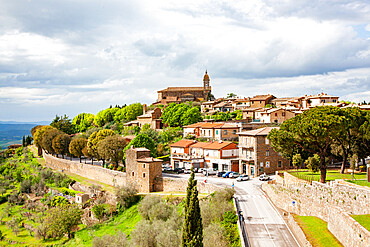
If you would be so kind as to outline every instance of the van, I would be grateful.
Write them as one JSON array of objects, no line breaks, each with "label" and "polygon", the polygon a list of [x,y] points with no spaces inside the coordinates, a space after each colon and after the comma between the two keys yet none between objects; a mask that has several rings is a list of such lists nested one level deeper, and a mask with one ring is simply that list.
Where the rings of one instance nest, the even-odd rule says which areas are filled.
[{"label": "van", "polygon": [[203,170],[203,174],[206,176],[208,172],[208,175],[216,175],[218,170],[215,168],[208,168]]}]

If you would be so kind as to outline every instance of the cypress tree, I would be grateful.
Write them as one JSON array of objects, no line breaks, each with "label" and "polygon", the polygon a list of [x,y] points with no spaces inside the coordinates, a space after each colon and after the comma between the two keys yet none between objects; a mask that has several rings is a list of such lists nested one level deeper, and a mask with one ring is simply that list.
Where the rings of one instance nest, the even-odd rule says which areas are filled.
[{"label": "cypress tree", "polygon": [[185,218],[182,236],[182,247],[203,247],[203,229],[198,197],[197,182],[194,178],[194,171],[192,171],[191,176],[188,183],[187,192],[187,196],[185,200]]}]

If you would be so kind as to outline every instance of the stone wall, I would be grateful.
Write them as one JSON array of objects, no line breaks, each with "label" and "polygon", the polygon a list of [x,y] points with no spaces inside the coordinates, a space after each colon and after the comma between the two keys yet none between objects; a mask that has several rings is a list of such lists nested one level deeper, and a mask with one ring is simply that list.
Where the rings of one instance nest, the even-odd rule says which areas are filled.
[{"label": "stone wall", "polygon": [[76,174],[89,179],[94,180],[113,186],[121,186],[126,184],[126,175],[125,173],[107,169],[99,166],[89,165],[91,164],[85,164],[73,161],[57,158],[44,152],[43,156],[45,161],[46,165],[47,166],[53,169],[62,170]]},{"label": "stone wall", "polygon": [[290,214],[288,214],[287,221],[287,223],[290,229],[294,234],[299,243],[302,247],[312,247],[312,245],[307,239],[304,233],[300,227],[294,219],[294,217]]},{"label": "stone wall", "polygon": [[305,184],[309,185],[311,183],[305,180],[301,179],[300,179],[286,172],[284,172],[284,185],[296,185]]},{"label": "stone wall", "polygon": [[370,232],[367,230],[351,217],[347,213],[343,212],[337,207],[333,207],[330,216],[329,214],[328,227],[329,231],[345,246],[353,246],[366,247],[370,246]]},{"label": "stone wall", "polygon": [[[353,186],[343,183],[339,181],[335,181],[325,184],[314,182],[310,185],[292,182],[286,182],[286,174],[284,174],[284,184],[289,184],[285,187],[280,184],[270,184],[266,183],[262,185],[263,190],[267,193],[276,206],[289,212],[305,216],[315,216],[320,218],[328,223],[328,228],[333,234],[340,241],[346,246],[367,246],[362,243],[368,243],[368,237],[370,233],[364,228],[359,226],[349,215],[353,215],[370,214],[370,188],[365,187]],[[349,239],[351,235],[358,235],[356,244]],[[288,181],[290,178],[288,175]]]}]

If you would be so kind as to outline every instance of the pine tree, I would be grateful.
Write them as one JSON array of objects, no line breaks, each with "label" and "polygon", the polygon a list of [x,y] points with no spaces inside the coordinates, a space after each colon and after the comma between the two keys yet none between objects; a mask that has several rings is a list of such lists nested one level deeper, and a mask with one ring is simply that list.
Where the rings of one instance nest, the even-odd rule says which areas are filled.
[{"label": "pine tree", "polygon": [[194,171],[192,171],[191,176],[188,183],[187,192],[187,196],[185,200],[185,218],[182,236],[182,247],[203,247],[203,229],[198,197],[197,182],[194,178]]}]

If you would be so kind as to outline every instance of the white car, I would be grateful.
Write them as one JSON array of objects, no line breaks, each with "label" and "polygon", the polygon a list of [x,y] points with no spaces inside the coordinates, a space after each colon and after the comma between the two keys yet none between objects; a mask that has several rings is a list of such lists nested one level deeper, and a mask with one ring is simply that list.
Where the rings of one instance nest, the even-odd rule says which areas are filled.
[{"label": "white car", "polygon": [[266,181],[270,180],[270,177],[265,174],[261,174],[263,175],[260,175],[259,180],[262,181]]},{"label": "white car", "polygon": [[241,181],[245,181],[249,180],[249,176],[247,175],[239,175],[241,176],[237,177],[236,181],[241,182]]}]

